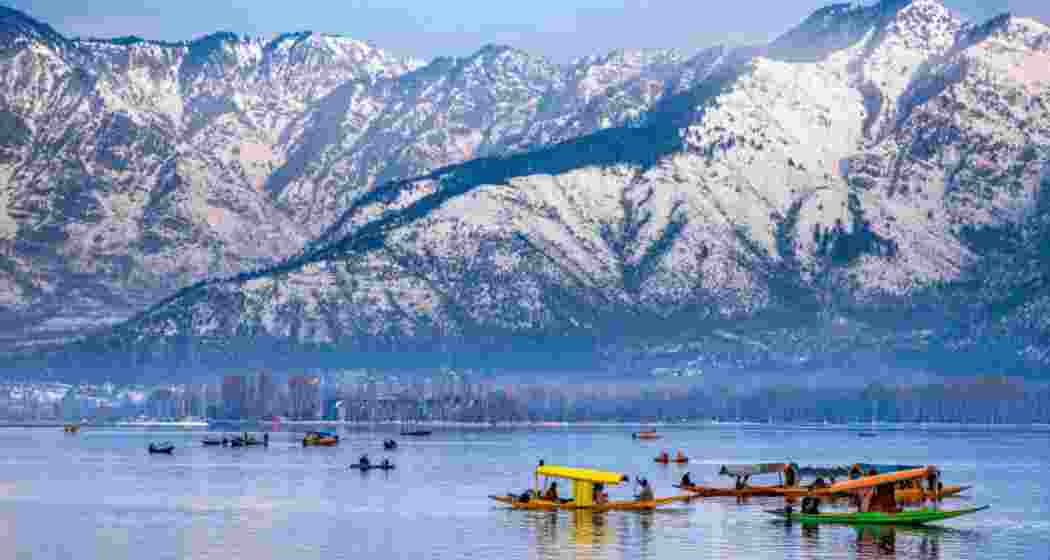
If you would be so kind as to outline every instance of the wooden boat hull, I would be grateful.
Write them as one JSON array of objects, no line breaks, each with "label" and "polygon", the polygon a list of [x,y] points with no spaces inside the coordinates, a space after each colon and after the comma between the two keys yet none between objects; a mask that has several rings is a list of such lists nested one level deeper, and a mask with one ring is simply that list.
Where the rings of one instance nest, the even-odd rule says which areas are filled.
[{"label": "wooden boat hull", "polygon": [[689,458],[683,459],[676,459],[664,460],[657,458],[654,461],[661,464],[684,464],[689,462]]},{"label": "wooden boat hull", "polygon": [[312,440],[310,441],[304,440],[303,443],[304,446],[334,446],[338,444],[338,439],[319,439],[317,440]]},{"label": "wooden boat hull", "polygon": [[426,430],[418,430],[414,431],[410,431],[400,432],[400,436],[413,437],[421,437],[430,436],[432,433],[432,431]]},{"label": "wooden boat hull", "polygon": [[894,513],[873,512],[804,514],[797,512],[789,513],[783,510],[770,510],[766,512],[792,521],[798,521],[805,524],[844,524],[867,525],[873,524],[882,525],[920,525],[926,523],[944,520],[971,514],[987,509],[989,506],[954,510],[935,510],[924,508],[919,510]]},{"label": "wooden boat hull", "polygon": [[962,492],[970,488],[972,486],[946,485],[938,492],[932,492],[924,490],[920,488],[899,488],[895,490],[895,496],[897,501],[902,502],[917,502],[926,499],[937,499],[956,496]]},{"label": "wooden boat hull", "polygon": [[586,506],[579,506],[572,502],[556,502],[539,499],[531,499],[527,502],[522,502],[515,496],[498,496],[492,495],[491,499],[517,509],[544,510],[577,510],[600,511],[643,511],[652,510],[660,506],[689,501],[695,496],[683,495],[644,501],[615,501],[604,504],[597,504]]},{"label": "wooden boat hull", "polygon": [[[970,486],[950,485],[945,485],[939,494],[927,491],[920,488],[899,488],[895,489],[895,497],[898,502],[919,502],[925,499],[938,499],[955,496],[970,488]],[[778,490],[779,495],[791,498],[799,498],[809,496],[815,494],[810,489],[804,488],[782,488]],[[833,498],[843,498],[848,496],[848,493],[834,494]]]},{"label": "wooden boat hull", "polygon": [[692,493],[697,497],[736,497],[740,498],[755,497],[774,497],[784,495],[785,489],[781,487],[771,486],[750,486],[744,489],[713,487],[711,486],[694,485],[690,486],[675,486]]},{"label": "wooden boat hull", "polygon": [[371,470],[391,470],[395,469],[395,465],[384,465],[380,464],[365,466],[358,464],[351,464],[350,467],[352,469],[359,470],[363,472]]}]

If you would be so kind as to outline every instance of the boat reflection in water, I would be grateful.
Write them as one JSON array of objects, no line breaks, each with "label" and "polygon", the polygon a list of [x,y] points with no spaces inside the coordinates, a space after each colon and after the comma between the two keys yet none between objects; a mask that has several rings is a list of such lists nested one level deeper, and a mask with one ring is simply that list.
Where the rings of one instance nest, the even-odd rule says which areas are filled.
[{"label": "boat reflection in water", "polygon": [[859,526],[854,528],[857,532],[856,549],[858,557],[896,557],[896,528],[891,526]]},{"label": "boat reflection in water", "polygon": [[528,516],[536,537],[536,557],[545,560],[582,560],[613,559],[644,556],[651,540],[654,512],[630,513],[577,510],[561,512],[529,512]]},{"label": "boat reflection in water", "polygon": [[793,522],[784,524],[784,539],[789,549],[791,539],[798,539],[798,558],[803,559],[827,558],[829,550],[842,550],[844,545],[850,552],[847,557],[859,559],[892,558],[927,560],[938,560],[958,557],[960,551],[977,549],[981,540],[980,532],[933,525],[918,526],[900,525],[822,525]]}]

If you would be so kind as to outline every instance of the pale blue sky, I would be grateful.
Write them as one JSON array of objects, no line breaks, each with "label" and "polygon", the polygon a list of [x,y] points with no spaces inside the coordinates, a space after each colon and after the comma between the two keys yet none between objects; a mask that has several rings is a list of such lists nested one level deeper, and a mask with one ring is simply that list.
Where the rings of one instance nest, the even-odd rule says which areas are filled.
[{"label": "pale blue sky", "polygon": [[[427,59],[442,55],[463,56],[488,43],[506,44],[559,61],[582,55],[603,53],[616,48],[668,47],[690,49],[721,43],[740,44],[766,41],[799,22],[816,9],[834,2],[827,0],[629,0],[613,1],[585,0],[328,0],[0,0],[4,4],[44,21],[65,35],[109,37],[135,34],[149,39],[186,40],[219,30],[262,36],[288,31],[309,30],[339,33],[370,41],[387,50]],[[1050,22],[1050,0],[945,0],[945,4],[969,18],[983,19],[1004,11]]]}]

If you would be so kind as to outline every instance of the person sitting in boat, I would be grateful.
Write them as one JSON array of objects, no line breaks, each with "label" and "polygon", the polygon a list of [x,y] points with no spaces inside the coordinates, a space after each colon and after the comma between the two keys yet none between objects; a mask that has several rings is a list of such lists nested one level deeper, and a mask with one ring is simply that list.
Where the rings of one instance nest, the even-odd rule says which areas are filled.
[{"label": "person sitting in boat", "polygon": [[686,472],[681,479],[680,486],[685,487],[689,487],[693,486],[693,482],[691,480],[690,472]]},{"label": "person sitting in boat", "polygon": [[608,503],[608,494],[604,488],[604,484],[599,483],[594,486],[594,504],[604,504]]},{"label": "person sitting in boat", "polygon": [[822,477],[818,477],[813,483],[810,487],[813,489],[823,488],[827,488],[829,486],[827,482]]},{"label": "person sitting in boat", "polygon": [[642,479],[639,481],[641,488],[638,497],[638,501],[651,501],[655,499],[653,491],[651,487],[646,479]]},{"label": "person sitting in boat", "polygon": [[387,469],[391,467],[392,466],[390,461],[389,458],[384,458],[381,464],[382,467]]},{"label": "person sitting in boat", "polygon": [[750,475],[745,475],[736,477],[735,488],[738,490],[742,490],[746,489],[749,485],[749,481]]},{"label": "person sitting in boat", "polygon": [[681,463],[687,462],[688,460],[687,458],[681,450],[678,450],[676,454],[675,461]]},{"label": "person sitting in boat", "polygon": [[558,494],[557,486],[557,482],[553,481],[548,488],[543,497],[543,499],[549,501],[556,502],[560,501]]},{"label": "person sitting in boat", "polygon": [[360,457],[358,464],[363,468],[369,468],[371,465],[370,460],[367,454],[365,454]]},{"label": "person sitting in boat", "polygon": [[667,451],[662,451],[658,457],[659,462],[669,462],[669,455]]},{"label": "person sitting in boat", "polygon": [[801,512],[804,514],[819,514],[820,499],[816,497],[808,496],[803,498],[801,506]]},{"label": "person sitting in boat", "polygon": [[[853,499],[859,511],[864,512],[870,511],[871,503],[874,497],[875,492],[875,488],[865,488],[853,494],[856,496]],[[868,471],[867,476],[877,476],[877,471],[873,468]]]},{"label": "person sitting in boat", "polygon": [[884,484],[876,487],[869,503],[867,511],[881,512],[886,513],[898,513],[901,509],[896,502],[894,485],[890,484]]}]

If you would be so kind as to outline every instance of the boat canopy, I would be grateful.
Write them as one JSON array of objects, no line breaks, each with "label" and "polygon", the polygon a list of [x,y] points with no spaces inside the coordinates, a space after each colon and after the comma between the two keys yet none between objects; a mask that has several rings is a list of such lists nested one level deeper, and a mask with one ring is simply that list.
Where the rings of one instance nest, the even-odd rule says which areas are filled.
[{"label": "boat canopy", "polygon": [[881,464],[855,463],[849,470],[850,477],[858,474],[865,477],[870,470],[875,470],[877,474],[885,474],[914,469],[922,468],[922,465],[903,465]]},{"label": "boat canopy", "polygon": [[790,463],[760,463],[757,464],[723,465],[719,472],[720,475],[734,477],[752,476],[766,474],[774,474],[787,472],[793,468],[797,471],[797,465]]},{"label": "boat canopy", "polygon": [[811,491],[815,495],[829,495],[894,483],[905,480],[923,479],[929,476],[938,474],[937,468],[933,466],[929,466],[906,470],[902,470],[890,473],[853,479],[832,485],[826,488]]},{"label": "boat canopy", "polygon": [[578,468],[549,465],[544,465],[536,468],[536,475],[541,476],[546,476],[586,482],[609,484],[618,484],[624,482],[629,479],[626,475],[619,473],[583,468]]},{"label": "boat canopy", "polygon": [[810,477],[833,478],[838,478],[847,476],[850,472],[850,468],[845,466],[807,466],[799,468],[799,472],[801,476]]}]

